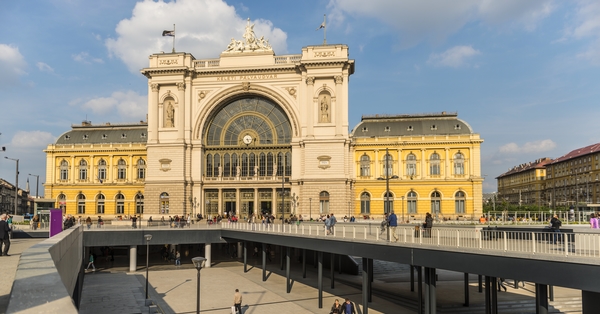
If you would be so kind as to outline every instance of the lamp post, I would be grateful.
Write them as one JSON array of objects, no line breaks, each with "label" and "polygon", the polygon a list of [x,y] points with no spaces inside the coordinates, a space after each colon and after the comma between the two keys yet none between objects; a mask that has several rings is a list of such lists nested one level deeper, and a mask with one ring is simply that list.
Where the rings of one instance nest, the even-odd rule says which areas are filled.
[{"label": "lamp post", "polygon": [[281,217],[282,223],[284,220],[284,212],[285,208],[284,208],[285,190],[285,174],[286,173],[282,172],[282,186],[281,193],[282,197],[281,206]]},{"label": "lamp post", "polygon": [[389,198],[389,192],[390,194],[389,187],[389,155],[388,148],[386,148],[385,163],[385,172],[386,188],[386,192],[384,204],[384,213],[390,213]]},{"label": "lamp post", "polygon": [[195,257],[191,259],[194,265],[197,270],[197,306],[196,313],[200,314],[200,270],[204,267],[206,262],[206,258],[202,257]]},{"label": "lamp post", "polygon": [[310,218],[309,216],[309,221],[311,221],[312,217],[312,198],[309,198],[309,212]]},{"label": "lamp post", "polygon": [[36,199],[38,198],[39,184],[39,175],[31,174],[27,174],[30,176],[35,176],[36,178]]},{"label": "lamp post", "polygon": [[12,160],[16,162],[16,170],[15,189],[15,196],[14,211],[14,215],[17,215],[18,201],[18,184],[19,166],[19,159],[10,158],[5,156],[5,159]]},{"label": "lamp post", "polygon": [[148,278],[149,260],[149,243],[152,238],[152,236],[153,235],[149,234],[144,235],[144,236],[146,240],[147,251],[146,258],[146,280],[145,299],[148,299]]},{"label": "lamp post", "polygon": [[208,214],[210,210],[210,200],[207,199],[205,202],[205,206],[204,213],[205,217],[208,217]]}]

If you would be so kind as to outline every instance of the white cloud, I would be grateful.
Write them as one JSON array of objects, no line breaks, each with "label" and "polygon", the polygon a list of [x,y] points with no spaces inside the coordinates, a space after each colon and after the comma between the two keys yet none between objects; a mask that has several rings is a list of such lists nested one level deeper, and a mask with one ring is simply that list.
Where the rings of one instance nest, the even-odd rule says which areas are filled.
[{"label": "white cloud", "polygon": [[370,0],[368,5],[364,5],[364,0],[330,0],[328,7],[332,10],[328,17],[333,25],[344,24],[346,15],[373,18],[380,20],[398,30],[402,48],[411,47],[422,41],[440,42],[470,22],[481,22],[491,24],[501,24],[521,26],[528,30],[534,29],[539,21],[550,14],[554,7],[551,0],[500,0],[463,0],[459,1],[433,0],[426,1],[416,0],[391,1],[387,0]]},{"label": "white cloud", "polygon": [[513,142],[504,145],[499,148],[499,152],[504,154],[527,153],[537,153],[549,151],[556,147],[556,143],[549,139],[537,141],[532,142],[528,142],[520,146]]},{"label": "white cloud", "polygon": [[2,85],[12,85],[18,83],[19,77],[27,74],[25,70],[27,64],[23,56],[19,51],[18,47],[12,45],[0,44],[0,89]]},{"label": "white cloud", "polygon": [[42,72],[54,72],[54,69],[47,64],[43,62],[37,62],[36,65],[38,69]]},{"label": "white cloud", "polygon": [[[163,0],[138,2],[134,8],[131,17],[120,21],[116,28],[117,38],[107,38],[105,43],[110,55],[121,59],[132,73],[138,73],[140,69],[148,66],[148,56],[154,53],[167,52],[172,51],[172,37],[161,37],[162,30],[172,30],[173,22],[177,22],[176,29],[175,47],[178,52],[184,51],[191,53],[197,58],[213,57],[218,55],[225,50],[231,38],[241,39],[246,25],[246,19],[237,15],[234,7],[227,5],[223,0],[182,0],[165,3]],[[250,21],[255,24],[254,30],[257,36],[263,36],[268,39],[275,52],[279,54],[287,53],[286,35],[282,30],[275,28],[270,21],[260,20]]]},{"label": "white cloud", "polygon": [[455,46],[439,54],[432,53],[426,63],[436,66],[451,67],[455,68],[467,65],[467,59],[480,54],[480,51],[475,49],[470,46]]},{"label": "white cloud", "polygon": [[574,14],[572,15],[572,19],[564,31],[565,36],[555,41],[565,43],[570,39],[577,40],[588,40],[589,43],[583,51],[578,53],[577,57],[587,61],[594,65],[600,65],[600,1],[582,0],[577,2],[577,7]]},{"label": "white cloud", "polygon": [[35,148],[46,147],[50,143],[54,142],[56,138],[51,133],[42,131],[17,131],[13,137],[11,143],[15,148]]},{"label": "white cloud", "polygon": [[100,58],[95,58],[90,56],[89,53],[85,52],[80,52],[82,53],[72,55],[73,60],[77,61],[78,62],[86,64],[97,63],[104,63],[104,61]]},{"label": "white cloud", "polygon": [[[109,97],[101,97],[92,99],[82,104],[81,107],[85,110],[91,110],[94,114],[103,115],[115,114],[115,109],[118,115],[126,118],[143,119],[145,118],[147,111],[147,95],[140,95],[133,91],[129,90],[124,92],[120,91],[115,92]],[[74,100],[69,103],[74,105],[81,102],[80,100]]]}]

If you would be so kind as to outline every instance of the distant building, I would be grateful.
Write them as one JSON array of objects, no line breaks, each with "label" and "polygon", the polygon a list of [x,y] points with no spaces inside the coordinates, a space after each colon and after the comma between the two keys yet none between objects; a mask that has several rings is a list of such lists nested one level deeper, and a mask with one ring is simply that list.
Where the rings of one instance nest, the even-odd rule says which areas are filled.
[{"label": "distant building", "polygon": [[[15,214],[15,186],[4,179],[0,179],[0,213]],[[18,189],[18,194],[17,215],[23,215],[27,213],[30,213],[32,208],[33,208],[28,190]]]},{"label": "distant building", "polygon": [[537,160],[516,166],[512,168],[508,171],[496,177],[498,189],[498,201],[506,201],[512,204],[525,205],[549,205],[546,201],[546,166],[553,161],[548,156]]}]

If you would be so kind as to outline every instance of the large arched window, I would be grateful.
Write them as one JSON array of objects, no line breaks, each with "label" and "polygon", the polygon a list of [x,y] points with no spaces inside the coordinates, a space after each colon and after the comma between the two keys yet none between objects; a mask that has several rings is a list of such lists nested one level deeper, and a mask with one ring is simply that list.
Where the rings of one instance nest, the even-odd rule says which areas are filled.
[{"label": "large arched window", "polygon": [[416,192],[412,191],[411,190],[408,194],[407,201],[407,212],[410,214],[416,214],[417,212],[417,196]]},{"label": "large arched window", "polygon": [[88,165],[86,161],[82,159],[79,163],[79,180],[82,181],[87,181],[87,177]]},{"label": "large arched window", "polygon": [[125,197],[123,196],[124,195],[120,193],[116,195],[116,214],[124,214],[124,205]]},{"label": "large arched window", "polygon": [[160,194],[160,213],[163,214],[168,214],[169,212],[169,194],[165,192],[164,192]]},{"label": "large arched window", "polygon": [[384,195],[384,213],[391,213],[393,210],[394,195],[390,192],[386,192]]},{"label": "large arched window", "polygon": [[207,154],[205,160],[206,158],[206,177],[212,177],[213,175],[213,158],[212,154]]},{"label": "large arched window", "polygon": [[370,214],[370,196],[367,192],[363,192],[361,195],[361,214],[368,215]]},{"label": "large arched window", "polygon": [[215,154],[213,158],[213,176],[216,177],[221,175],[223,170],[219,171],[219,168],[221,168],[221,163],[220,156],[219,154]]},{"label": "large arched window", "polygon": [[440,155],[434,152],[430,157],[430,175],[431,175],[435,176],[440,175]]},{"label": "large arched window", "polygon": [[60,164],[60,180],[63,181],[67,181],[68,179],[69,164],[68,163],[66,160],[62,160]]},{"label": "large arched window", "polygon": [[453,159],[454,165],[454,174],[457,175],[463,175],[464,173],[464,157],[462,153],[459,152],[454,155],[454,161]]},{"label": "large arched window", "polygon": [[86,199],[84,195],[82,194],[78,194],[77,199],[77,213],[80,214],[85,214],[85,201]]},{"label": "large arched window", "polygon": [[439,214],[441,211],[441,195],[438,191],[434,191],[431,195],[431,213],[434,214]]},{"label": "large arched window", "polygon": [[101,183],[106,180],[106,162],[104,159],[100,159],[98,163],[98,171],[97,178],[100,182]]},{"label": "large arched window", "polygon": [[118,180],[125,180],[126,178],[126,172],[127,168],[125,160],[123,160],[122,158],[118,160],[117,165],[117,176]]},{"label": "large arched window", "polygon": [[137,162],[137,179],[141,180],[145,179],[146,169],[146,163],[144,159],[140,158]]},{"label": "large arched window", "polygon": [[455,212],[458,214],[464,214],[465,212],[465,193],[462,191],[458,191],[455,195]]},{"label": "large arched window", "polygon": [[99,214],[104,214],[105,212],[105,197],[103,194],[99,194],[97,197],[96,202],[96,213]]},{"label": "large arched window", "polygon": [[249,171],[248,155],[245,153],[243,153],[241,157],[241,176],[243,177],[247,177],[249,172],[248,169]]},{"label": "large arched window", "polygon": [[393,175],[393,170],[392,172],[393,166],[393,160],[392,156],[388,153],[385,155],[384,156],[382,162],[383,172],[383,176],[390,177]]},{"label": "large arched window", "polygon": [[222,176],[225,177],[230,177],[231,175],[231,165],[230,154],[226,153],[223,157],[223,171]]},{"label": "large arched window", "polygon": [[329,194],[327,191],[323,191],[321,192],[320,193],[320,214],[328,214],[329,212]]},{"label": "large arched window", "polygon": [[144,198],[143,194],[139,193],[135,195],[136,213],[137,214],[143,214],[144,210]]},{"label": "large arched window", "polygon": [[406,165],[406,174],[411,177],[416,175],[416,156],[412,153],[411,153],[407,156]]},{"label": "large arched window", "polygon": [[360,158],[360,176],[365,177],[371,176],[370,175],[370,158],[365,152]]}]

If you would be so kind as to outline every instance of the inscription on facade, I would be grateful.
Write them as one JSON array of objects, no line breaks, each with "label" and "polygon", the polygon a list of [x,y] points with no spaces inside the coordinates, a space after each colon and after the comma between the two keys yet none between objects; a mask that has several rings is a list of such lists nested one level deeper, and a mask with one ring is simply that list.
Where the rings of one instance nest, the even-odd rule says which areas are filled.
[{"label": "inscription on facade", "polygon": [[159,61],[159,65],[174,65],[178,64],[178,59],[160,59]]},{"label": "inscription on facade", "polygon": [[314,53],[314,57],[334,57],[335,55],[335,51],[327,51],[325,52],[316,52]]},{"label": "inscription on facade", "polygon": [[264,75],[250,75],[230,76],[225,76],[217,77],[217,81],[230,81],[249,80],[259,80],[272,79],[276,79],[278,75],[274,74],[266,74]]}]

